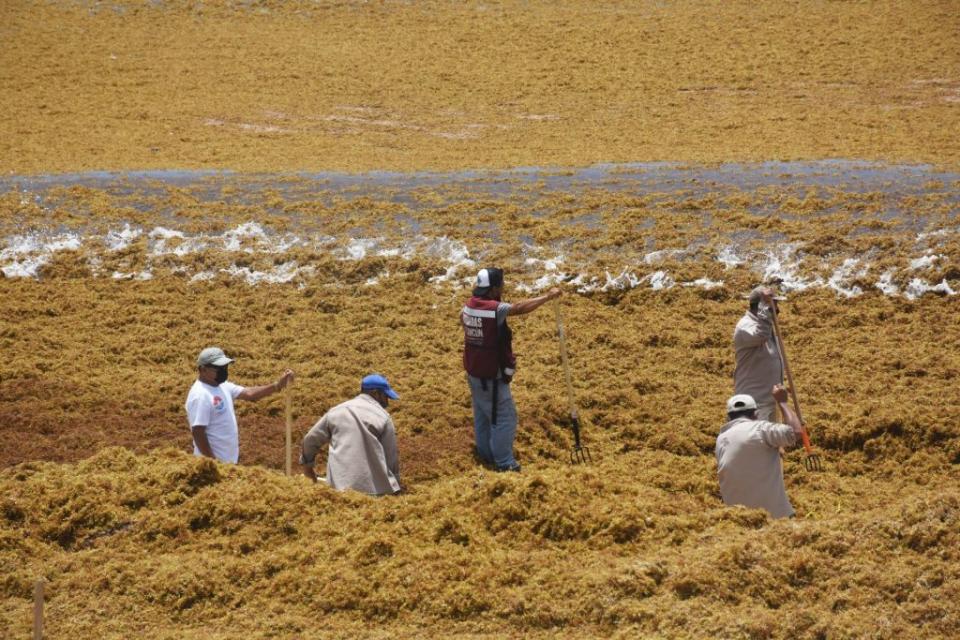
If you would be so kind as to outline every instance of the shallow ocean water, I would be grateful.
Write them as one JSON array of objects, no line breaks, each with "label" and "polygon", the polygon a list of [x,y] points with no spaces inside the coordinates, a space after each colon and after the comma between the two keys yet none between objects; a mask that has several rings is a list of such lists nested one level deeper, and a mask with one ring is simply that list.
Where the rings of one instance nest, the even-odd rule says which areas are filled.
[{"label": "shallow ocean water", "polygon": [[[863,294],[865,287],[913,298],[930,290],[953,295],[954,290],[942,268],[954,258],[944,244],[956,238],[960,174],[940,172],[928,166],[842,161],[821,161],[694,166],[669,163],[602,165],[572,170],[546,168],[406,174],[389,172],[255,175],[202,171],[99,172],[0,179],[0,188],[31,213],[4,216],[0,268],[6,277],[39,277],[44,267],[59,253],[82,254],[93,275],[124,279],[147,279],[168,271],[197,282],[225,275],[251,283],[303,283],[317,278],[310,256],[325,255],[341,261],[425,259],[439,266],[431,282],[468,282],[479,261],[505,247],[523,258],[515,263],[522,291],[534,292],[559,283],[572,283],[581,293],[646,286],[658,291],[678,286],[714,288],[725,281],[715,267],[748,269],[758,280],[780,280],[784,289],[828,288],[846,297]],[[198,254],[269,257],[269,269],[234,261],[209,269],[195,268]],[[143,255],[114,270],[101,265],[139,242]],[[813,247],[824,234],[845,236],[848,245],[824,252]],[[369,285],[391,275],[390,264],[368,274]],[[683,261],[685,277],[660,267]],[[552,223],[559,228],[549,235],[531,231]],[[593,238],[588,251],[572,238]],[[669,237],[670,224],[685,231]],[[876,267],[895,259],[905,264]]]}]

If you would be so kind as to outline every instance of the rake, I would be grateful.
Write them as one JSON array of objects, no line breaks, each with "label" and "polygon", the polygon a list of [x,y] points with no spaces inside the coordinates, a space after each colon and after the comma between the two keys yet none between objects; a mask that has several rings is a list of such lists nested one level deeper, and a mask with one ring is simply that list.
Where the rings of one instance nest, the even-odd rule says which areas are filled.
[{"label": "rake", "polygon": [[823,465],[820,456],[813,452],[806,426],[803,419],[792,375],[784,348],[778,321],[776,309],[772,306],[770,308],[774,331],[780,355],[782,361],[794,407],[797,417],[801,424],[801,438],[806,455],[804,459],[804,466],[808,472],[823,472]]},{"label": "rake", "polygon": [[570,460],[572,464],[593,462],[588,448],[581,444],[580,427],[578,412],[574,398],[571,374],[568,362],[564,331],[561,316],[560,300],[556,299],[555,304],[556,324],[560,344],[561,356],[574,438],[574,445],[571,451]]}]

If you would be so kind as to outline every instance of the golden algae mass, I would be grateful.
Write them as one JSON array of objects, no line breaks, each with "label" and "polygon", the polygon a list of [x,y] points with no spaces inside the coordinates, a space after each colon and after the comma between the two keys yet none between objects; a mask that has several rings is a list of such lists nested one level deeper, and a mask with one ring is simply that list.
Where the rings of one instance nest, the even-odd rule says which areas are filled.
[{"label": "golden algae mass", "polygon": [[[4,179],[0,211],[0,297],[0,463],[0,627],[28,635],[33,579],[46,578],[48,637],[477,637],[950,637],[957,627],[960,410],[948,391],[959,370],[957,175],[911,166],[827,162],[699,167],[639,165],[548,171],[397,175],[152,173]],[[328,408],[355,393],[360,376],[374,370],[387,374],[403,398],[389,406],[398,428],[405,495],[380,499],[337,493],[284,475],[282,398],[239,407],[241,466],[227,466],[192,457],[183,404],[199,348],[217,343],[237,359],[230,376],[246,385],[271,380],[285,365],[295,368],[294,439]],[[772,277],[790,294],[780,316],[806,419],[827,471],[808,474],[797,451],[786,456],[785,481],[798,518],[772,522],[764,512],[722,506],[712,449],[732,383],[732,332],[750,286]],[[477,267],[504,265],[509,300],[560,285],[575,388],[593,465],[567,465],[571,441],[555,326],[549,309],[513,321],[520,366],[513,388],[521,416],[516,448],[523,474],[494,474],[473,461],[470,402],[460,363],[459,311]]]},{"label": "golden algae mass", "polygon": [[[45,579],[47,638],[665,637],[740,638],[953,638],[960,627],[960,409],[952,391],[960,365],[958,110],[960,106],[960,15],[949,2],[654,3],[87,2],[0,3],[0,423],[0,637],[29,637],[34,579]],[[239,406],[241,466],[193,458],[183,406],[199,349],[212,343],[237,358],[230,377],[241,384],[262,384],[292,366],[295,443],[325,410],[356,393],[362,374],[384,372],[403,397],[389,408],[397,425],[405,494],[378,500],[284,477],[283,397]],[[712,450],[732,383],[732,332],[751,286],[768,279],[789,294],[780,318],[805,417],[826,471],[807,473],[800,452],[788,452],[783,472],[798,518],[774,522],[763,512],[721,505]],[[550,308],[516,320],[519,474],[492,474],[473,461],[470,400],[460,361],[459,311],[478,267],[504,266],[510,301],[560,286],[576,397],[594,464],[569,466],[571,440],[557,339]]]},{"label": "golden algae mass", "polygon": [[813,477],[788,464],[789,488],[805,518],[770,522],[764,512],[719,506],[709,460],[652,449],[622,453],[605,452],[594,466],[536,465],[520,474],[502,475],[475,468],[388,500],[338,494],[260,467],[224,467],[168,449],[137,457],[123,449],[107,448],[77,466],[29,462],[0,472],[4,490],[0,550],[4,571],[2,617],[5,627],[26,635],[32,579],[40,574],[49,582],[50,637],[322,637],[447,636],[634,637],[638,634],[708,637],[950,636],[956,627],[957,537],[960,496],[948,470],[929,456],[915,455],[904,469],[880,462],[855,472],[837,469]]},{"label": "golden algae mass", "polygon": [[718,161],[849,157],[957,165],[960,122],[960,15],[950,1],[757,3],[753,2],[483,2],[126,2],[6,2],[0,9],[4,47],[0,48],[0,89],[5,117],[0,122],[0,170],[22,173],[91,169],[214,168],[261,171],[308,169],[364,170],[563,165],[646,160]]}]

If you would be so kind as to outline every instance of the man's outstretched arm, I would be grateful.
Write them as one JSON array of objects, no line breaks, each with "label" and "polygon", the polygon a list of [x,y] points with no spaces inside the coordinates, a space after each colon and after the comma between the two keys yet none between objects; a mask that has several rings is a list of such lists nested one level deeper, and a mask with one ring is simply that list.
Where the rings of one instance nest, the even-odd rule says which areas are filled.
[{"label": "man's outstretched arm", "polygon": [[512,303],[507,315],[523,315],[532,312],[547,302],[562,295],[562,290],[558,288],[553,288],[544,295],[534,298],[526,299],[516,303]]},{"label": "man's outstretched arm", "polygon": [[276,382],[266,385],[245,388],[236,398],[249,401],[256,401],[279,391],[286,387],[294,379],[294,372],[288,368]]}]

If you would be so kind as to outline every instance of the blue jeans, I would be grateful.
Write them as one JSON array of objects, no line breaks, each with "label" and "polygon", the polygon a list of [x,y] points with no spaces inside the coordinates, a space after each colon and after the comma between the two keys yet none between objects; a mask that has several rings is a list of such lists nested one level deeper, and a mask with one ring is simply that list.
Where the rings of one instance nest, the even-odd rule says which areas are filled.
[{"label": "blue jeans", "polygon": [[[498,469],[505,470],[518,466],[513,454],[513,444],[517,428],[517,415],[509,384],[498,381],[488,380],[484,391],[482,380],[469,375],[467,377],[471,392],[474,417],[475,443],[478,456],[485,462],[495,465]],[[498,395],[496,423],[492,424],[493,384],[498,385],[497,391]]]}]

